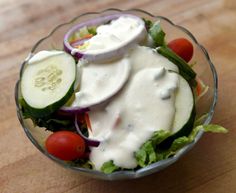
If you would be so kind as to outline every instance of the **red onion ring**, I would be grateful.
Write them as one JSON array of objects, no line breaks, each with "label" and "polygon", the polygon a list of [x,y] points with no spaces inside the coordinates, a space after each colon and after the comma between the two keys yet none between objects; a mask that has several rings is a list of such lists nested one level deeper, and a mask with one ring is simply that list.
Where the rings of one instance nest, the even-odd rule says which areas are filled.
[{"label": "red onion ring", "polygon": [[80,136],[85,140],[86,145],[94,147],[98,147],[100,143],[101,142],[96,140],[90,139],[82,134],[82,133],[78,124],[77,115],[75,115],[75,119],[74,123],[77,131]]},{"label": "red onion ring", "polygon": [[71,43],[71,44],[73,47],[81,45],[90,38],[83,38],[83,39],[75,41],[76,42]]},{"label": "red onion ring", "polygon": [[[65,34],[63,43],[64,45],[64,50],[68,53],[75,56],[78,59],[83,58],[89,61],[97,61],[107,59],[114,57],[120,56],[125,54],[127,49],[128,49],[134,45],[134,43],[137,43],[144,39],[146,34],[146,30],[145,25],[143,20],[137,16],[129,14],[114,14],[112,15],[104,16],[81,23],[73,27]],[[111,20],[113,20],[118,18],[121,16],[128,16],[136,19],[143,23],[144,28],[143,29],[137,36],[133,38],[124,45],[120,47],[103,53],[97,54],[88,54],[78,51],[74,53],[72,53],[74,49],[74,47],[69,43],[69,39],[73,34],[74,33],[83,27],[88,26],[86,27],[93,26],[97,26],[105,23]]]},{"label": "red onion ring", "polygon": [[58,111],[59,114],[66,115],[72,115],[81,114],[89,111],[90,109],[87,107],[83,108],[73,107],[68,107],[62,106],[64,107],[61,107]]}]

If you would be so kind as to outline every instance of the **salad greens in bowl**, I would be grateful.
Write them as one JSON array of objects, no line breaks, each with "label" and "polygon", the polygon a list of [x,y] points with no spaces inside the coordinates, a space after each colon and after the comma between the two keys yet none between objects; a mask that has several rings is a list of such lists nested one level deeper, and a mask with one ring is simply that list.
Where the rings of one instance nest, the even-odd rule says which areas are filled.
[{"label": "salad greens in bowl", "polygon": [[224,133],[228,131],[221,126],[210,124],[214,111],[217,99],[217,74],[206,50],[194,37],[189,31],[182,27],[174,24],[166,18],[161,16],[155,16],[142,10],[127,10],[109,9],[101,12],[92,12],[83,14],[66,23],[60,25],[53,29],[51,33],[37,42],[21,66],[20,77],[15,88],[15,96],[18,117],[27,136],[42,153],[59,164],[89,176],[107,180],[128,179],[141,177],[157,172],[175,162],[198,142],[204,132]]}]

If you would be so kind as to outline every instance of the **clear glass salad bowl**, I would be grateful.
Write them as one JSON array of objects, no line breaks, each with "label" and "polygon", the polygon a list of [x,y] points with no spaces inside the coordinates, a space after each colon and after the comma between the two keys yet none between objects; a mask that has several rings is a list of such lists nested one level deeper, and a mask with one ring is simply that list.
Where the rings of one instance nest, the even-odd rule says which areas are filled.
[{"label": "clear glass salad bowl", "polygon": [[[166,40],[169,41],[176,38],[183,37],[189,39],[192,43],[194,47],[194,54],[191,63],[195,64],[193,68],[197,74],[198,77],[209,87],[208,91],[197,103],[196,109],[197,111],[197,118],[206,115],[202,120],[202,124],[209,124],[212,118],[217,99],[217,74],[214,66],[212,63],[206,50],[195,38],[188,30],[180,26],[176,25],[167,18],[160,16],[155,16],[145,11],[137,9],[127,10],[109,9],[99,12],[91,12],[80,15],[68,22],[61,24],[56,27],[45,37],[39,40],[33,47],[27,58],[26,58],[21,67],[21,74],[24,66],[31,56],[39,51],[44,50],[56,49],[63,50],[63,39],[64,35],[70,28],[78,23],[101,16],[119,13],[129,13],[153,21],[160,20],[162,28],[163,28],[166,34]],[[58,159],[49,154],[44,147],[44,143],[50,132],[45,131],[43,128],[35,127],[30,119],[24,119],[22,113],[18,100],[21,95],[19,87],[19,81],[17,81],[15,89],[15,97],[17,109],[17,114],[20,122],[27,136],[36,147],[46,156],[62,166],[76,171],[82,174],[88,175],[88,176],[107,180],[130,179],[137,178],[148,175],[161,170],[174,163],[195,145],[202,135],[204,131],[200,131],[196,136],[193,142],[185,146],[172,157],[152,164],[144,168],[130,171],[117,171],[110,174],[106,174],[102,172],[71,165],[67,162]]]}]

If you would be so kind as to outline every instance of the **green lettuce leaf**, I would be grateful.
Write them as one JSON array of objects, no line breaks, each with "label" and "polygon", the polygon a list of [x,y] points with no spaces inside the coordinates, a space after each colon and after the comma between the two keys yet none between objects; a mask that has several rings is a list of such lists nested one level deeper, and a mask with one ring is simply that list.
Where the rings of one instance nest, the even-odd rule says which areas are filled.
[{"label": "green lettuce leaf", "polygon": [[89,27],[88,30],[89,34],[96,35],[97,34],[95,25],[94,27]]},{"label": "green lettuce leaf", "polygon": [[136,152],[136,159],[138,163],[139,166],[144,167],[147,165],[152,163],[156,161],[156,155],[154,147],[151,141],[146,142],[142,147],[141,147],[139,151]]},{"label": "green lettuce leaf", "polygon": [[[37,126],[46,128],[46,130],[50,130],[50,131],[54,132],[62,130],[76,131],[76,129],[72,120],[71,119],[67,119],[63,117],[60,117],[56,114],[55,113],[45,117],[39,118],[33,117],[26,107],[25,102],[23,99],[19,99],[19,103],[21,107],[22,113],[24,119],[31,119],[35,126],[37,125]],[[86,128],[85,132],[87,130]]]},{"label": "green lettuce leaf", "polygon": [[204,114],[199,117],[200,118],[195,119],[194,124],[194,128],[200,125],[202,125],[203,122],[204,124],[204,122],[207,118],[209,114],[207,113]]},{"label": "green lettuce leaf", "polygon": [[171,133],[166,131],[160,130],[162,131],[158,131],[154,132],[154,133],[150,140],[149,140],[141,146],[141,147],[136,153],[135,151],[135,156],[138,164],[140,167],[144,167],[152,163],[156,162],[157,158],[158,160],[158,156],[156,153],[156,149],[158,144],[159,144],[163,141],[168,137],[172,134]]},{"label": "green lettuce leaf", "polygon": [[[216,125],[211,124],[207,125],[202,125],[203,130],[206,132],[221,133],[226,133],[229,131],[227,129],[219,125]],[[202,127],[200,126],[199,126],[198,127]],[[202,128],[198,128],[200,129]]]},{"label": "green lettuce leaf", "polygon": [[65,119],[60,119],[56,118],[56,115],[50,115],[53,117],[49,118],[35,118],[31,117],[31,119],[34,123],[36,125],[40,127],[43,127],[47,129],[45,130],[49,130],[53,132],[59,131],[61,130],[76,131],[76,130],[73,124],[73,121]]},{"label": "green lettuce leaf", "polygon": [[105,173],[105,174],[109,174],[115,171],[121,169],[119,167],[114,164],[112,160],[109,161],[104,163],[101,168],[101,171]]},{"label": "green lettuce leaf", "polygon": [[189,137],[190,140],[193,141],[199,131],[202,130],[205,132],[218,133],[227,133],[228,131],[227,129],[221,126],[213,124],[208,124],[210,125],[200,125],[195,127],[190,134]]},{"label": "green lettuce leaf", "polygon": [[94,165],[93,164],[88,158],[86,159],[80,159],[82,158],[71,161],[68,161],[69,164],[74,167],[80,167],[88,169],[93,169]]},{"label": "green lettuce leaf", "polygon": [[165,159],[166,159],[176,154],[176,152],[182,148],[186,145],[190,143],[191,143],[191,141],[188,137],[184,136],[182,137],[180,137],[174,140],[172,144],[169,149],[165,150],[163,150],[157,149],[156,152],[157,150],[157,155],[158,159],[155,161],[159,161]]},{"label": "green lettuce leaf", "polygon": [[205,132],[222,133],[227,133],[227,129],[226,129],[221,126],[217,125],[210,124],[208,125],[200,125],[195,127],[192,131],[189,136],[183,136],[175,139],[172,143],[170,147],[170,148],[164,150],[159,148],[158,145],[159,144],[165,139],[171,135],[169,132],[163,131],[159,131],[155,132],[151,139],[144,143],[141,147],[135,154],[136,159],[138,164],[138,166],[143,167],[155,162],[166,159],[174,155],[182,148],[186,145],[194,141],[195,138],[199,131],[202,130]]},{"label": "green lettuce leaf", "polygon": [[[222,133],[226,133],[229,131],[222,126],[211,124],[208,125],[200,125],[195,127],[192,131],[189,136],[183,136],[175,139],[171,145],[169,149],[159,149],[158,144],[159,144],[171,135],[171,133],[166,131],[161,130],[159,131],[154,132],[153,136],[147,142],[146,141],[136,153],[135,151],[135,157],[139,166],[144,167],[151,164],[161,160],[163,160],[175,155],[178,151],[186,145],[193,142],[196,136],[201,129],[205,132]],[[112,162],[114,161],[110,161],[104,163],[101,170],[105,173],[111,173],[115,171],[121,169]]]},{"label": "green lettuce leaf", "polygon": [[143,18],[143,22],[144,20],[146,30],[149,31],[152,26],[153,26],[153,22],[150,20],[146,20],[148,19]]},{"label": "green lettuce leaf", "polygon": [[161,22],[157,22],[155,23],[150,27],[149,32],[150,35],[154,41],[156,47],[158,46],[162,46],[166,43],[164,41],[165,37],[165,33],[162,29],[160,23]]}]

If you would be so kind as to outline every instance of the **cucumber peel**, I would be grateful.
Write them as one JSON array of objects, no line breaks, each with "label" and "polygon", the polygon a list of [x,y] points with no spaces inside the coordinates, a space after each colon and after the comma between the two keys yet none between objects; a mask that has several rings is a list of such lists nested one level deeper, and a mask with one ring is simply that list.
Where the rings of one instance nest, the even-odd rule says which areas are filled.
[{"label": "cucumber peel", "polygon": [[[28,113],[35,117],[45,117],[51,114],[57,110],[62,106],[70,99],[74,92],[74,85],[76,77],[76,65],[75,61],[72,56],[64,52],[55,55],[53,50],[48,52],[46,57],[42,57],[38,60],[34,59],[34,63],[29,61],[22,74],[20,81],[20,87],[23,99]],[[40,52],[35,55],[35,57],[38,55],[41,53]]]},{"label": "cucumber peel", "polygon": [[188,83],[183,77],[179,75],[179,87],[176,93],[176,98],[175,105],[176,111],[174,120],[171,133],[172,132],[171,136],[170,136],[160,144],[160,147],[165,148],[169,148],[172,143],[175,139],[183,136],[187,136],[191,133],[193,126],[194,128],[194,123],[196,115],[196,113],[194,97],[192,90]]},{"label": "cucumber peel", "polygon": [[180,75],[184,77],[188,82],[194,85],[196,85],[196,79],[195,81],[196,74],[192,68],[181,58],[177,55],[171,50],[167,47],[166,46],[162,46],[157,48],[157,52],[168,59],[169,60],[178,66]]}]

